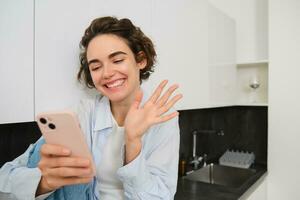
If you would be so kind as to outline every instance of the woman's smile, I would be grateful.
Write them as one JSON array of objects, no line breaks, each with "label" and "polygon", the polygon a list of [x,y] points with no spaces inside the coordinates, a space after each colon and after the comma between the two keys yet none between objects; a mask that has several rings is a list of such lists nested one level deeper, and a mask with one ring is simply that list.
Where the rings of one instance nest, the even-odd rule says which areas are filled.
[{"label": "woman's smile", "polygon": [[120,88],[124,84],[125,80],[124,78],[120,79],[119,79],[111,81],[105,84],[106,87],[110,89]]}]

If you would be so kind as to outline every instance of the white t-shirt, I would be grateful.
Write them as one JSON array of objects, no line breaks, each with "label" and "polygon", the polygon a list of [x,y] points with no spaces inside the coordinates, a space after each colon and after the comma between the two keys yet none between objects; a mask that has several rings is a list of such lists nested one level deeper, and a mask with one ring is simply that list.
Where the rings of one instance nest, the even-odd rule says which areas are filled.
[{"label": "white t-shirt", "polygon": [[107,141],[103,149],[103,156],[101,160],[103,161],[96,170],[98,186],[99,191],[101,200],[118,200],[124,199],[124,195],[123,184],[117,177],[117,173],[116,173],[119,168],[123,166],[123,161],[121,153],[121,148],[123,148],[124,142],[124,127],[119,127],[113,116],[112,116],[113,124],[112,133],[108,136]]}]

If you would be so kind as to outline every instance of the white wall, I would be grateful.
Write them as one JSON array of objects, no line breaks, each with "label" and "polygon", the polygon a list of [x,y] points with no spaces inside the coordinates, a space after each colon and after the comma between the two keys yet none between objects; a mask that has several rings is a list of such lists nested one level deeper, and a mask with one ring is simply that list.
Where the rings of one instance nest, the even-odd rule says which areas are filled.
[{"label": "white wall", "polygon": [[231,17],[236,21],[236,34],[237,38],[236,42],[237,46],[237,62],[245,62],[250,61],[263,60],[268,58],[268,48],[267,39],[268,35],[267,24],[268,17],[267,8],[267,0],[208,0],[218,8],[223,11]]},{"label": "white wall", "polygon": [[268,184],[268,200],[281,200],[285,199],[292,200],[300,200],[300,194],[299,190],[300,180],[300,131],[299,127],[300,119],[300,85],[299,81],[300,71],[300,0],[273,0],[269,2],[269,18],[270,22],[269,27],[270,58],[269,73],[269,134],[268,163],[269,167]]}]

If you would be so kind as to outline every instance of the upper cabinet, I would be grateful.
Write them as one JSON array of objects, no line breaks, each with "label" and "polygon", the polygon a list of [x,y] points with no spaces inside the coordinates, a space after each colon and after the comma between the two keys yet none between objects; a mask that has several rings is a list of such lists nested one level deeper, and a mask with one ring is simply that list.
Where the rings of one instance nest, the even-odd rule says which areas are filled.
[{"label": "upper cabinet", "polygon": [[241,0],[243,1],[235,0],[209,0],[214,6],[218,8],[224,12],[230,17],[235,20],[236,24],[236,45],[237,63],[255,62],[268,59],[268,0]]},{"label": "upper cabinet", "polygon": [[0,68],[0,92],[1,96],[0,105],[0,123],[6,123],[30,121],[34,120],[34,81],[33,77],[34,69],[34,64],[33,60],[34,56],[34,9],[33,0],[28,1],[6,0],[1,0],[0,11],[0,57],[1,61]]},{"label": "upper cabinet", "polygon": [[236,98],[236,33],[236,28],[235,21],[226,14],[212,5],[213,4],[208,3],[208,40],[209,66],[209,75],[210,79],[209,83],[210,99],[210,106],[219,106],[234,105]]},{"label": "upper cabinet", "polygon": [[153,40],[156,47],[158,58],[158,62],[150,82],[153,87],[163,79],[168,79],[172,83],[178,83],[180,87],[179,91],[183,94],[183,98],[176,106],[177,109],[190,109],[202,107],[207,105],[209,101],[209,89],[208,84],[209,80],[208,55],[208,36],[207,3],[203,0],[189,0],[185,1],[175,0],[177,1],[169,0],[163,1],[153,0],[153,13],[152,17],[153,21]]},{"label": "upper cabinet", "polygon": [[[153,38],[156,46],[158,57],[158,63],[151,79],[145,84],[149,87],[156,85],[160,80],[169,79],[171,83],[178,83],[180,86],[180,91],[183,95],[183,99],[176,106],[177,109],[192,109],[210,107],[217,105],[233,104],[233,94],[230,92],[234,89],[235,83],[235,55],[234,22],[211,5],[205,0],[195,0],[179,1],[167,0],[165,1],[153,0],[153,12],[152,16]],[[225,94],[228,91],[230,95]]]}]

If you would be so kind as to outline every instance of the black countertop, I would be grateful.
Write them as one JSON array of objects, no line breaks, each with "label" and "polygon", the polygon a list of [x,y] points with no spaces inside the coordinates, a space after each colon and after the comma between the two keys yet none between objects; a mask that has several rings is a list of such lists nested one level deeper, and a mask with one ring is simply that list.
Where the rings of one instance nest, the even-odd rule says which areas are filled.
[{"label": "black countertop", "polygon": [[236,200],[240,198],[260,177],[266,173],[267,167],[263,165],[257,165],[253,167],[256,171],[251,177],[238,188],[229,187],[220,185],[211,184],[200,182],[188,180],[183,177],[178,178],[177,191],[174,199],[177,200]]}]

